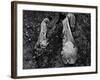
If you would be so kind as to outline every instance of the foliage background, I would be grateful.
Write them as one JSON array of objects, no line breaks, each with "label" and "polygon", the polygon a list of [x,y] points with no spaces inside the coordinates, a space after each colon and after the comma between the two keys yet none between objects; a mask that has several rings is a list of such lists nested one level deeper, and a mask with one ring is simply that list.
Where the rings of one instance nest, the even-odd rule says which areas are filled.
[{"label": "foliage background", "polygon": [[[32,58],[35,56],[34,46],[38,38],[40,30],[40,25],[42,21],[45,17],[50,16],[55,17],[56,12],[50,12],[36,11],[32,11],[24,10],[23,13],[23,68],[26,69],[39,68],[56,67],[64,67],[65,65],[61,63],[61,60],[59,59],[59,55],[53,56],[55,58],[50,60],[49,64],[46,64],[47,60],[49,59],[48,56],[42,55],[42,59],[41,57],[37,59],[41,59],[39,61],[40,64],[38,66],[37,62],[38,61]],[[90,53],[91,49],[91,24],[90,19],[91,21],[91,15],[86,13],[72,13],[75,15],[76,19],[75,30],[73,31],[72,32],[74,38],[76,43],[76,45],[78,48],[78,58],[76,62],[73,66],[87,66],[91,65],[91,59],[90,61],[91,55],[91,51]]]}]

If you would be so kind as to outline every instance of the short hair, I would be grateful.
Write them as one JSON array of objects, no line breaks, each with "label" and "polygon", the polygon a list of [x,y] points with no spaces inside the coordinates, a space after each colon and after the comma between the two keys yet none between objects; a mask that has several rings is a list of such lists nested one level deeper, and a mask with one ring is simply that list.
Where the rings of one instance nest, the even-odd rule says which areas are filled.
[{"label": "short hair", "polygon": [[60,13],[59,16],[60,19],[63,20],[65,19],[63,18],[67,17],[62,13]]},{"label": "short hair", "polygon": [[47,16],[47,17],[51,22],[52,18],[51,16]]}]

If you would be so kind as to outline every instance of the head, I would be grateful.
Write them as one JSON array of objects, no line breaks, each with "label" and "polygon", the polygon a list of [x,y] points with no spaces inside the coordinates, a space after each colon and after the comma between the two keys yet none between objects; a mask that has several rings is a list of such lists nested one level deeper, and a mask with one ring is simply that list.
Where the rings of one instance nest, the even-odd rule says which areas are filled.
[{"label": "head", "polygon": [[50,16],[45,17],[49,19],[49,23],[48,21],[46,25],[47,25],[47,28],[51,28],[50,23],[52,21],[52,17]]},{"label": "head", "polygon": [[61,21],[65,19],[66,15],[65,17],[65,13],[60,13],[59,16],[59,18]]},{"label": "head", "polygon": [[51,16],[47,16],[47,17],[49,20],[50,22],[52,19],[52,17]]}]

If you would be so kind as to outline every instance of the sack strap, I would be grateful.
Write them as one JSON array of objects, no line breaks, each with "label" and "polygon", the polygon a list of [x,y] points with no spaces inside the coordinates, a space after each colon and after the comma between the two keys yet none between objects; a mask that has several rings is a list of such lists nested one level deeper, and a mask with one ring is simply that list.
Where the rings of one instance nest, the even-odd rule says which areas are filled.
[{"label": "sack strap", "polygon": [[65,42],[70,41],[74,42],[74,38],[73,38],[72,34],[69,23],[68,17],[66,16],[67,17],[63,20],[62,24],[63,22],[63,32],[65,40]]}]

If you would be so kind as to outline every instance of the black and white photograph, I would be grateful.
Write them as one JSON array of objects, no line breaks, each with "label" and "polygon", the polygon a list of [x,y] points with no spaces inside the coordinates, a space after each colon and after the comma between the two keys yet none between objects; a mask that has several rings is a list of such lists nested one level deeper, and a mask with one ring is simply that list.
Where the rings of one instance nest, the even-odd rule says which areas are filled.
[{"label": "black and white photograph", "polygon": [[42,68],[51,68],[56,67],[54,68],[61,67],[68,67],[85,66],[90,66],[91,64],[91,15],[87,13],[80,13],[62,12],[55,12],[35,11],[23,10],[23,69],[27,69]]},{"label": "black and white photograph", "polygon": [[95,6],[88,6],[74,5],[54,4],[46,3],[18,2],[12,2],[12,17],[13,15],[12,22],[12,72],[12,78],[29,77],[56,76],[65,75],[82,74],[97,73],[97,7]]}]

